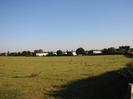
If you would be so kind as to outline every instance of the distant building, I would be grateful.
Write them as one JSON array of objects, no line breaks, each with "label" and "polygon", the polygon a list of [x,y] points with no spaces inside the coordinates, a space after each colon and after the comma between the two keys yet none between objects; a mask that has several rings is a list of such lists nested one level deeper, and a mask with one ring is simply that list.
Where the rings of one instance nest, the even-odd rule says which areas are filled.
[{"label": "distant building", "polygon": [[63,51],[62,54],[63,56],[67,56],[67,52]]},{"label": "distant building", "polygon": [[85,51],[85,55],[90,55],[90,51]]},{"label": "distant building", "polygon": [[102,51],[100,50],[93,50],[93,54],[102,54]]},{"label": "distant building", "polygon": [[49,54],[46,56],[57,56],[57,53],[55,52],[51,52],[53,51],[47,53]]},{"label": "distant building", "polygon": [[76,51],[67,51],[67,56],[76,56],[77,55]]},{"label": "distant building", "polygon": [[53,56],[54,54],[56,57],[57,53],[58,52],[53,52]]},{"label": "distant building", "polygon": [[92,50],[87,53],[89,55],[101,55],[102,53],[102,51],[100,50]]},{"label": "distant building", "polygon": [[41,56],[39,57],[43,56],[47,56],[49,54],[46,52],[44,53],[36,53],[36,56]]},{"label": "distant building", "polygon": [[76,51],[72,51],[72,55],[75,56],[77,55]]}]

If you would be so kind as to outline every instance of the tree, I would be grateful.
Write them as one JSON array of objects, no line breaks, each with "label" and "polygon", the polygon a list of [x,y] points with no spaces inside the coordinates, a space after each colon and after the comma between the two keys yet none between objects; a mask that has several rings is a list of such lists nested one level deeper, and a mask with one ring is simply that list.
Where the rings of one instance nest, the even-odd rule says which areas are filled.
[{"label": "tree", "polygon": [[10,56],[10,52],[8,50],[7,55],[8,56]]},{"label": "tree", "polygon": [[23,51],[21,55],[24,56],[33,56],[33,53],[29,51]]},{"label": "tree", "polygon": [[79,48],[76,50],[76,54],[79,55],[85,55],[85,50],[83,48]]},{"label": "tree", "polygon": [[67,51],[67,56],[73,56],[73,55],[72,51]]},{"label": "tree", "polygon": [[108,54],[108,49],[104,48],[102,51],[103,55],[108,55],[109,53]]},{"label": "tree", "polygon": [[63,54],[62,50],[57,50],[57,56],[62,56]]},{"label": "tree", "polygon": [[37,49],[39,50],[34,50],[34,53],[43,53],[43,50],[41,49]]},{"label": "tree", "polygon": [[105,47],[102,51],[103,55],[112,55],[119,54],[119,52],[116,48],[112,47],[111,47],[107,49]]},{"label": "tree", "polygon": [[112,55],[116,54],[117,52],[115,48],[113,47],[109,48],[108,49],[108,53]]},{"label": "tree", "polygon": [[51,51],[52,52],[48,52],[48,56],[55,56],[53,52]]},{"label": "tree", "polygon": [[129,49],[130,51],[130,46],[120,46],[119,49],[122,54],[128,54]]}]

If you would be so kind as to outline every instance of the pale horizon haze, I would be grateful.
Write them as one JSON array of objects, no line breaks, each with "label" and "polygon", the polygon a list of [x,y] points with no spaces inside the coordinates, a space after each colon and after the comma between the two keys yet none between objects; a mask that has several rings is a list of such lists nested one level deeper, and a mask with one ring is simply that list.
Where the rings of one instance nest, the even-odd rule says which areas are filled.
[{"label": "pale horizon haze", "polygon": [[80,47],[82,47],[87,50],[94,49],[101,49],[111,47],[116,47],[128,45],[133,47],[133,0],[0,0],[0,52],[15,51],[31,50],[32,51],[36,49],[42,49],[45,51],[56,51],[57,49],[66,50],[75,50]]}]

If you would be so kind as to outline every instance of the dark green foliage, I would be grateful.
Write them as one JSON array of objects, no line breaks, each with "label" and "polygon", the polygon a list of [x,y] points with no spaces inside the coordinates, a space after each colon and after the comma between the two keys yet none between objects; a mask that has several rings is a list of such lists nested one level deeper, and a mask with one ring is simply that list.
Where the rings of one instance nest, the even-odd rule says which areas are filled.
[{"label": "dark green foliage", "polygon": [[108,48],[107,50],[106,48],[102,50],[103,55],[108,55]]},{"label": "dark green foliage", "polygon": [[73,56],[73,55],[72,51],[67,51],[67,56]]},{"label": "dark green foliage", "polygon": [[24,56],[32,56],[32,52],[28,51],[23,51],[21,55]]},{"label": "dark green foliage", "polygon": [[16,52],[11,52],[13,53],[9,53],[8,56],[18,56],[18,53]]},{"label": "dark green foliage", "polygon": [[115,47],[111,47],[109,48],[105,48],[102,50],[102,54],[105,55],[120,55],[124,53],[123,50],[114,48]]},{"label": "dark green foliage", "polygon": [[76,54],[79,55],[85,55],[85,50],[83,48],[79,48],[76,50]]},{"label": "dark green foliage", "polygon": [[8,53],[8,56],[34,56],[34,53],[29,51],[24,51],[22,52],[14,52]]},{"label": "dark green foliage", "polygon": [[62,50],[57,50],[57,56],[62,56],[63,54]]},{"label": "dark green foliage", "polygon": [[41,49],[37,50],[34,50],[34,53],[43,53],[43,50]]},{"label": "dark green foliage", "polygon": [[6,53],[0,53],[0,56],[6,56]]},{"label": "dark green foliage", "polygon": [[52,52],[48,52],[48,56],[54,56],[54,53]]},{"label": "dark green foliage", "polygon": [[103,55],[113,55],[118,54],[117,48],[116,50],[114,47],[112,47],[107,49],[106,48],[102,50]]},{"label": "dark green foliage", "polygon": [[112,55],[117,53],[116,49],[113,47],[112,47],[108,49],[108,53]]},{"label": "dark green foliage", "polygon": [[[97,51],[95,50],[91,50],[85,51],[83,48],[79,48],[76,50],[76,54],[79,55],[124,55],[128,57],[133,57],[133,49],[130,48],[130,46],[121,46],[118,48],[111,47],[109,48],[104,48],[102,51],[102,53],[98,54],[97,52],[97,54],[92,51]],[[19,52],[11,52],[10,54],[9,50],[7,53],[0,53],[0,56],[36,56],[36,53],[41,53],[45,52],[41,49],[37,49],[39,50],[34,50],[34,52],[27,51]],[[56,54],[52,52],[48,52],[50,53],[46,56],[57,56],[55,55],[60,56],[73,56],[73,53],[72,52],[74,51],[70,51],[62,52],[62,50],[57,50],[57,54]],[[102,50],[98,50],[100,51]]]},{"label": "dark green foliage", "polygon": [[119,52],[123,54],[127,54],[127,53],[130,48],[130,46],[120,46],[119,48]]}]

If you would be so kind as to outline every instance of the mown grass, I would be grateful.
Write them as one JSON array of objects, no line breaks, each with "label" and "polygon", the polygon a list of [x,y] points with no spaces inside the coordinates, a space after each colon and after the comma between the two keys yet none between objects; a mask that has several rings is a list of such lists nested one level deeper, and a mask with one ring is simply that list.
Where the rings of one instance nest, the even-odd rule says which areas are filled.
[{"label": "mown grass", "polygon": [[120,69],[124,67],[126,63],[127,63],[132,59],[119,55],[113,55],[115,56],[109,55],[111,56],[86,56],[66,57],[0,57],[0,99],[54,99],[59,98],[48,94],[53,91],[60,90],[60,87],[71,83],[72,82],[83,79],[90,78],[112,71],[115,71]]}]

